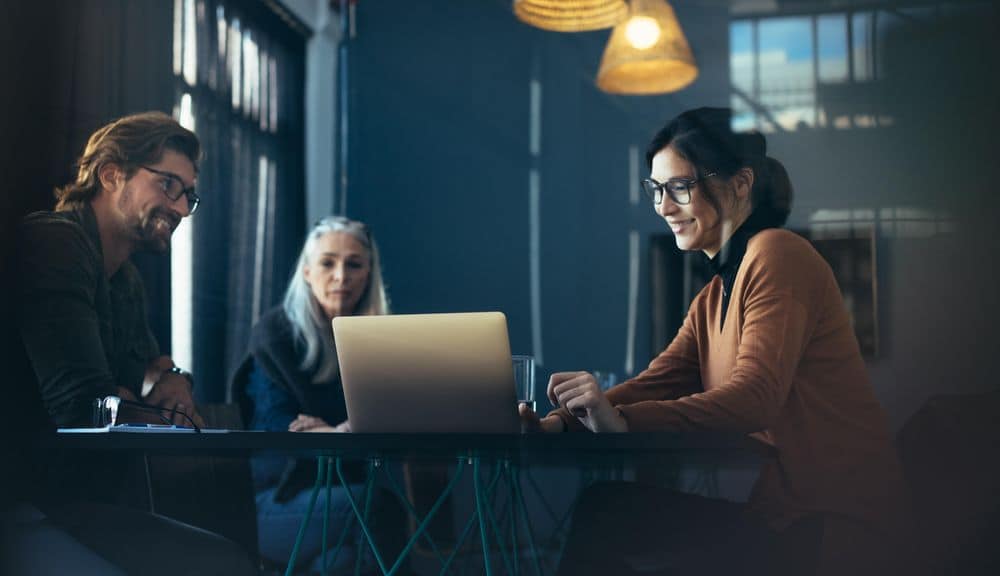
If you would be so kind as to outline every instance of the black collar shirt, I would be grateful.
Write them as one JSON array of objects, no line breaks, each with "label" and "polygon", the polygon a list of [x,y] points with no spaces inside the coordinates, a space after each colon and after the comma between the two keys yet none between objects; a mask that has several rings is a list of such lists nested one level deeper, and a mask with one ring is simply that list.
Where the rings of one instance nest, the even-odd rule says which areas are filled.
[{"label": "black collar shirt", "polygon": [[713,258],[709,259],[709,267],[714,274],[720,277],[722,281],[723,293],[720,327],[720,332],[724,325],[732,291],[736,276],[746,252],[750,238],[762,229],[748,221],[737,229],[723,247]]}]

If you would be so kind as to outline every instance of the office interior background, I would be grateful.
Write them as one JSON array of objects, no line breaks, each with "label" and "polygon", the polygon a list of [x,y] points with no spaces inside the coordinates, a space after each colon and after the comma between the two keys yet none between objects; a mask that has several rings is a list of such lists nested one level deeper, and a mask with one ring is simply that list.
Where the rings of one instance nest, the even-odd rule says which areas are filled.
[{"label": "office interior background", "polygon": [[993,1],[865,0],[678,0],[671,2],[698,65],[698,78],[679,92],[650,96],[606,94],[594,82],[610,30],[565,34],[532,28],[515,18],[509,0],[159,0],[4,1],[0,23],[4,248],[18,219],[29,211],[52,208],[52,188],[69,180],[73,162],[93,129],[123,114],[152,109],[170,112],[200,135],[207,151],[199,179],[203,208],[176,232],[170,256],[140,257],[154,328],[164,350],[197,375],[199,401],[222,402],[256,317],[279,302],[308,225],[327,213],[343,214],[369,223],[382,250],[385,277],[394,313],[498,310],[507,314],[512,352],[535,355],[541,385],[552,371],[575,369],[613,372],[619,380],[636,373],[668,342],[699,282],[701,260],[672,251],[669,232],[638,189],[647,141],[669,118],[698,106],[732,106],[737,126],[766,133],[770,154],[786,164],[797,194],[788,226],[818,240],[843,240],[831,257],[864,342],[873,387],[897,431],[930,396],[997,390],[998,252],[997,127],[1000,114],[998,8]]}]

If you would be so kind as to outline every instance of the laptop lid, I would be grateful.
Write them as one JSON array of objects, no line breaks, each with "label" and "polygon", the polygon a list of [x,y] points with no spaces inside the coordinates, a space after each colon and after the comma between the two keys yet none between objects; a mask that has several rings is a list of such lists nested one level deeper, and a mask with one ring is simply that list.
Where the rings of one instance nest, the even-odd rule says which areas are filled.
[{"label": "laptop lid", "polygon": [[474,433],[518,433],[520,429],[506,320],[501,312],[337,317],[332,321],[349,421],[353,432]]}]

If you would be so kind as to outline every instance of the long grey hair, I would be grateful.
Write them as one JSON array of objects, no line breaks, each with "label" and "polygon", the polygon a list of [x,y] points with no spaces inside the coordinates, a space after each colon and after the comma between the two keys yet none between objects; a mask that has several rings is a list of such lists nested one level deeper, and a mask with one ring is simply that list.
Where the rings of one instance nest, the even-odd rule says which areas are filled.
[{"label": "long grey hair", "polygon": [[338,368],[331,323],[316,300],[304,277],[303,269],[311,260],[317,241],[326,234],[336,232],[346,233],[357,240],[367,249],[370,259],[370,271],[367,286],[354,311],[353,315],[381,315],[389,313],[389,307],[384,287],[378,248],[366,225],[361,222],[338,216],[328,216],[318,221],[308,233],[284,298],[283,307],[291,326],[294,338],[298,344],[304,345],[305,352],[299,367],[304,370],[315,370],[313,382],[324,382],[337,375]]}]

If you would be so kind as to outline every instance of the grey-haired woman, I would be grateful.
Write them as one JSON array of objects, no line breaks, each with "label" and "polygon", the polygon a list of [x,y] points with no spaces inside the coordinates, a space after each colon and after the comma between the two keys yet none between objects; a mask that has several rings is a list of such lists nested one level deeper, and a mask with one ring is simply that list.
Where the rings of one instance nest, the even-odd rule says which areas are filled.
[{"label": "grey-haired woman", "polygon": [[[377,315],[389,313],[377,247],[365,223],[331,215],[321,220],[309,231],[282,304],[263,315],[253,329],[250,352],[234,379],[234,398],[242,405],[244,417],[252,430],[311,432],[350,432],[332,331],[332,318],[347,315]],[[259,549],[262,557],[279,564],[287,561],[307,508],[315,475],[315,462],[261,456],[252,461],[257,504]],[[321,571],[322,521],[312,521],[299,550],[297,565]],[[343,487],[332,490],[330,509],[334,526],[345,526],[352,512]],[[322,492],[313,513],[319,516],[326,507]],[[355,554],[341,554],[338,563],[349,561]],[[360,482],[360,470],[354,470],[347,475]],[[334,528],[331,538],[339,537],[339,530]],[[375,512],[376,521],[386,515]],[[359,541],[353,536],[348,543]]]}]

